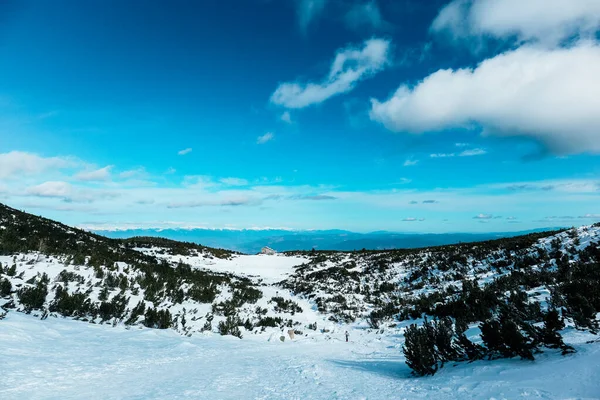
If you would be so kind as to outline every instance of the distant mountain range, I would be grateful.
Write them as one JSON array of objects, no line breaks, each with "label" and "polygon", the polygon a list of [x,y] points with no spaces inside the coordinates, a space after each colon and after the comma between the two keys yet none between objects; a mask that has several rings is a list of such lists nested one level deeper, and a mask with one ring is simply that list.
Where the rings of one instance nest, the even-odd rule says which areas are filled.
[{"label": "distant mountain range", "polygon": [[143,236],[162,237],[180,241],[194,242],[205,246],[228,249],[250,254],[258,253],[262,247],[268,246],[278,251],[309,250],[313,248],[317,250],[334,250],[347,251],[365,249],[377,250],[386,249],[415,248],[487,240],[521,235],[534,232],[556,229],[552,228],[515,232],[475,233],[454,233],[432,234],[400,233],[386,232],[358,233],[340,230],[300,231],[278,230],[223,230],[201,229],[136,229],[112,231],[94,231],[96,233],[113,238],[128,238],[134,236]]}]

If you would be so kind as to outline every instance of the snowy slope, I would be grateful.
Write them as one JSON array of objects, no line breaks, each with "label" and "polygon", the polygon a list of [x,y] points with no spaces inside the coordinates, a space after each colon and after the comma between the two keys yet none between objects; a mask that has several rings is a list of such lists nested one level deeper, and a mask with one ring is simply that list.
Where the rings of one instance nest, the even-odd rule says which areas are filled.
[{"label": "snowy slope", "polygon": [[[108,239],[0,206],[0,318],[0,398],[253,398],[272,399],[461,398],[600,398],[599,345],[594,334],[575,330],[568,316],[563,340],[578,353],[562,357],[557,350],[543,348],[534,362],[511,359],[445,365],[434,377],[414,379],[404,361],[402,350],[406,326],[423,321],[423,314],[433,315],[436,306],[460,297],[464,283],[475,282],[483,288],[493,286],[504,278],[527,277],[519,281],[527,303],[537,303],[545,311],[551,293],[566,275],[555,274],[550,284],[539,277],[553,271],[574,271],[577,263],[597,269],[600,252],[600,224],[565,231],[535,234],[509,239],[421,249],[355,252],[296,252],[272,255],[241,255],[224,250],[159,239],[137,238],[123,241]],[[478,319],[472,319],[466,336],[475,343],[481,343]],[[494,294],[502,302],[512,293],[503,288]],[[350,332],[350,344],[344,341],[344,332]]]},{"label": "snowy slope", "polygon": [[546,352],[534,362],[513,360],[482,361],[445,368],[433,377],[414,379],[404,363],[397,336],[376,336],[353,330],[350,343],[343,342],[341,333],[282,343],[276,342],[238,340],[232,337],[202,336],[184,337],[170,330],[130,329],[87,324],[58,318],[49,318],[43,321],[21,313],[10,313],[0,324],[0,398],[7,400],[18,399],[306,399],[506,399],[532,398],[555,399],[596,399],[600,397],[600,343],[582,344],[589,337],[571,330],[564,335],[579,351],[565,358],[553,352]]},{"label": "snowy slope", "polygon": [[[33,315],[40,316],[45,315],[56,316],[61,314],[53,311],[51,305],[55,300],[55,288],[59,286],[70,294],[84,294],[94,303],[98,304],[102,302],[101,296],[108,274],[118,277],[125,277],[129,283],[126,289],[121,289],[117,286],[108,291],[106,303],[119,296],[126,298],[126,317],[103,320],[99,317],[77,318],[112,325],[123,324],[139,302],[144,303],[147,308],[154,307],[158,310],[168,310],[176,320],[172,328],[183,334],[208,333],[205,328],[205,324],[210,317],[213,327],[208,331],[215,331],[219,322],[225,320],[226,316],[215,312],[215,306],[231,300],[236,278],[233,276],[233,284],[222,284],[214,301],[204,303],[186,297],[179,303],[168,297],[156,304],[145,299],[144,291],[137,282],[145,275],[123,263],[118,263],[101,277],[96,274],[97,269],[87,264],[79,265],[74,264],[63,257],[48,256],[35,252],[0,257],[0,265],[4,265],[7,270],[12,264],[16,271],[14,276],[2,275],[3,279],[10,280],[14,290],[24,288],[34,288],[44,274],[49,277],[48,292],[42,311],[33,310]],[[319,314],[312,303],[306,299],[293,296],[289,290],[268,284],[284,278],[293,270],[293,266],[302,263],[303,259],[299,257],[269,256],[235,256],[230,259],[215,259],[200,255],[192,257],[160,255],[175,266],[183,259],[194,268],[210,269],[214,272],[230,272],[242,277],[246,276],[252,279],[249,287],[259,290],[261,297],[255,301],[236,306],[236,313],[244,322],[247,318],[254,322],[266,317],[281,318],[285,321],[293,321],[295,329],[304,331],[307,325],[317,322],[320,327],[331,324],[326,321],[326,316]],[[276,304],[271,300],[275,297],[294,302],[300,309],[294,312],[278,309]],[[243,333],[265,333],[282,332],[278,327],[257,328],[251,329],[242,329]],[[28,311],[19,302],[19,298],[15,290],[10,298],[17,311]],[[0,299],[0,307],[8,301]],[[66,282],[62,276],[68,276],[70,280]],[[259,315],[257,308],[262,310]]]}]

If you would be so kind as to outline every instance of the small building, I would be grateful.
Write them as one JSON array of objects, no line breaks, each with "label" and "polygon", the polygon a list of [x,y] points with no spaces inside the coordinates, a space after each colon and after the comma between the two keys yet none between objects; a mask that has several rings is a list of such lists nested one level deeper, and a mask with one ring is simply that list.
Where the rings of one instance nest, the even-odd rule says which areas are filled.
[{"label": "small building", "polygon": [[278,253],[273,249],[267,246],[266,246],[262,248],[260,254],[270,255],[274,255]]}]

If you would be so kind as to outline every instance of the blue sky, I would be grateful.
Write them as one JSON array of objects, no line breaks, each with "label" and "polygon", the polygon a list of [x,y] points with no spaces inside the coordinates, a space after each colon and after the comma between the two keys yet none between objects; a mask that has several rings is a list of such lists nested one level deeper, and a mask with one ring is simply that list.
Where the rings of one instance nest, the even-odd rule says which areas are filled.
[{"label": "blue sky", "polygon": [[163,227],[345,229],[357,231],[454,232],[516,231],[549,226],[583,225],[600,220],[600,77],[600,6],[584,0],[517,1],[513,0],[396,1],[382,0],[105,1],[11,1],[0,4],[0,202],[86,228]]}]

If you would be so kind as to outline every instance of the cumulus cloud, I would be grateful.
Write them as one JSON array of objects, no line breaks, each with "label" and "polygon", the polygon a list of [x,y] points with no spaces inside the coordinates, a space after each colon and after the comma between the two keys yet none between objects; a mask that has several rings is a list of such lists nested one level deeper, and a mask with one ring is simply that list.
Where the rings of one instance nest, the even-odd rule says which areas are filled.
[{"label": "cumulus cloud", "polygon": [[43,157],[36,154],[18,151],[13,151],[0,154],[0,179],[19,177],[47,172],[50,170],[57,170],[71,168],[79,164],[75,159],[64,157]]},{"label": "cumulus cloud", "polygon": [[334,96],[351,91],[359,81],[369,77],[384,69],[388,64],[390,44],[388,40],[374,38],[364,42],[361,47],[349,47],[338,51],[330,69],[328,76],[320,83],[306,83],[290,82],[280,84],[271,97],[271,102],[288,108],[301,108],[320,103]]},{"label": "cumulus cloud", "polygon": [[591,38],[600,27],[600,2],[595,0],[454,0],[442,9],[431,25],[431,31],[438,33],[449,33],[453,39],[492,37],[503,39],[515,38],[520,42],[526,42],[530,41],[553,46],[572,37]]},{"label": "cumulus cloud", "polygon": [[79,172],[74,176],[75,180],[92,182],[97,181],[105,181],[109,180],[111,175],[110,170],[114,167],[110,165],[99,169]]},{"label": "cumulus cloud", "polygon": [[259,144],[264,144],[274,139],[275,135],[271,132],[268,132],[258,137],[256,143]]},{"label": "cumulus cloud", "polygon": [[187,149],[183,149],[179,151],[178,150],[178,155],[182,156],[191,153],[193,149],[191,148],[185,148]]},{"label": "cumulus cloud", "polygon": [[366,27],[374,29],[380,29],[385,28],[387,24],[382,17],[378,4],[376,0],[370,0],[372,1],[359,2],[352,4],[345,16],[345,22],[349,28],[356,29]]},{"label": "cumulus cloud", "polygon": [[562,155],[586,152],[600,153],[600,95],[600,81],[597,77],[600,70],[600,46],[592,42],[581,42],[571,47],[548,50],[532,46],[524,46],[483,61],[475,68],[452,69],[440,70],[430,75],[413,87],[401,85],[393,96],[383,102],[372,98],[371,119],[379,122],[392,131],[419,133],[460,127],[481,126],[486,134],[505,136],[525,136],[534,138],[545,144],[554,153]]}]

